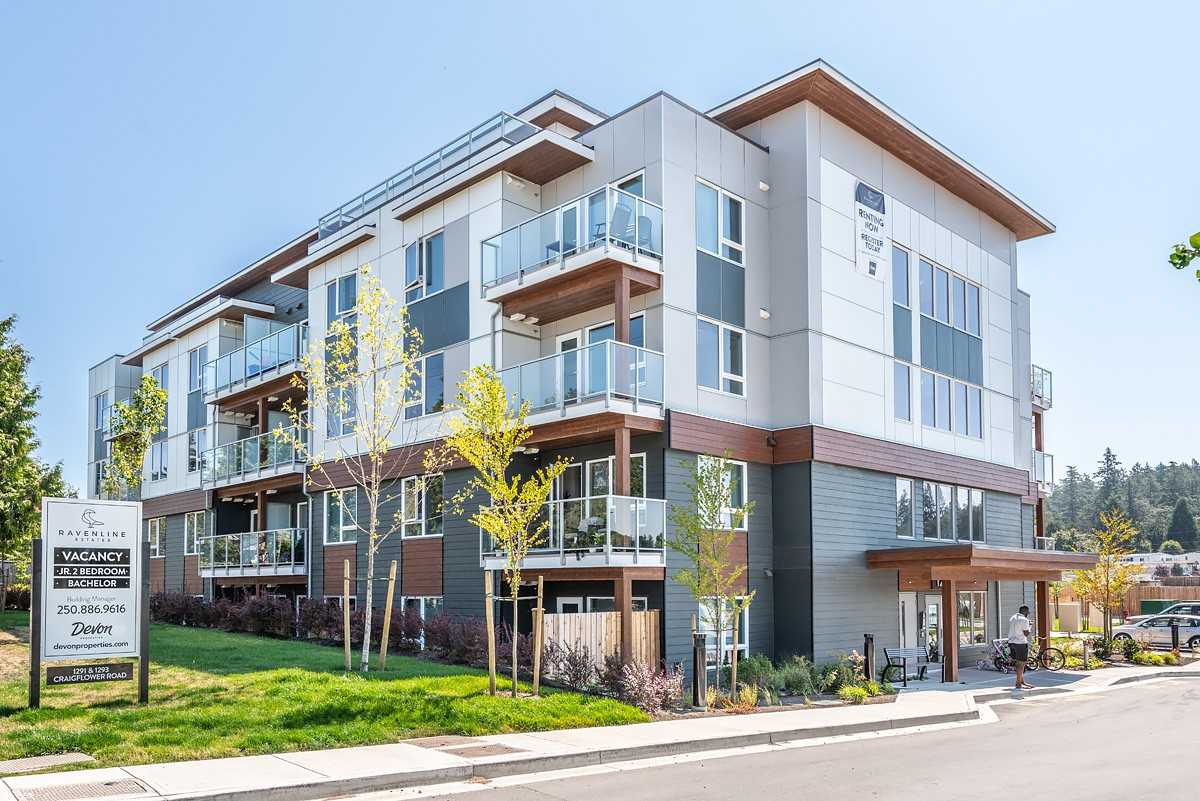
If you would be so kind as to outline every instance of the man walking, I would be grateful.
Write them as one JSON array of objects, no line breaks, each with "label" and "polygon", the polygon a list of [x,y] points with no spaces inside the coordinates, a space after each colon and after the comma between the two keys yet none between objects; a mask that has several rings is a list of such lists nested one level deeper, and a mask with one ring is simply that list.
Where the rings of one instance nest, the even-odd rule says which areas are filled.
[{"label": "man walking", "polygon": [[1025,667],[1029,653],[1030,622],[1027,616],[1029,612],[1028,606],[1022,605],[1017,612],[1009,619],[1008,634],[1008,643],[1010,655],[1016,666],[1016,681],[1014,689],[1029,689],[1033,687],[1024,681]]}]

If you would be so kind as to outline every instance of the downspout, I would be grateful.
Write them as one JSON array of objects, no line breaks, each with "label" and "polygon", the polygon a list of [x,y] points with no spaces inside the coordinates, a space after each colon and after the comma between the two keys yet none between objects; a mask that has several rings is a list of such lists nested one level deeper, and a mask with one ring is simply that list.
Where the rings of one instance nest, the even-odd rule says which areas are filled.
[{"label": "downspout", "polygon": [[491,365],[494,370],[499,370],[497,363],[496,330],[495,323],[501,312],[500,304],[496,304],[496,307],[492,315],[490,323],[491,351]]}]

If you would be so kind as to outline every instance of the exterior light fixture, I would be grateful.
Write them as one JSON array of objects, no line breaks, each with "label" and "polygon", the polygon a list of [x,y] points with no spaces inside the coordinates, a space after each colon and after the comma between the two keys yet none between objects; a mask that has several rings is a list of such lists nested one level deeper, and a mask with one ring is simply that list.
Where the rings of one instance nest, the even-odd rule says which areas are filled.
[{"label": "exterior light fixture", "polygon": [[768,183],[760,180],[758,183],[759,190],[763,192],[767,192],[771,189]]},{"label": "exterior light fixture", "polygon": [[517,321],[521,321],[525,319],[526,315],[520,312],[515,312],[510,315],[510,320]]}]

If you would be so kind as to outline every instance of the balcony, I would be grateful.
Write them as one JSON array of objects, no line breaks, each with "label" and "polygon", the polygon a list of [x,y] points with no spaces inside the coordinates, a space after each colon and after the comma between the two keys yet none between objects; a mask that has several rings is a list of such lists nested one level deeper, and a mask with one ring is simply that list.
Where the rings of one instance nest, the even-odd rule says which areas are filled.
[{"label": "balcony", "polygon": [[[279,441],[272,432],[262,434],[219,446],[204,452],[201,463],[201,486],[207,489],[226,486],[289,474],[304,475],[305,461],[294,445]],[[305,429],[292,428],[292,433],[306,440]]]},{"label": "balcony", "polygon": [[308,342],[308,326],[306,321],[289,326],[210,361],[204,366],[203,387],[206,401],[213,402],[226,400],[244,391],[258,386],[269,380],[284,377],[301,369],[301,361],[307,352]]},{"label": "balcony", "polygon": [[1048,488],[1054,484],[1054,456],[1037,450],[1033,451],[1033,469],[1032,471],[1034,480],[1044,489]]},{"label": "balcony", "polygon": [[501,112],[434,152],[410,165],[394,175],[320,218],[318,225],[318,238],[327,237],[381,206],[404,196],[436,186],[469,169],[480,161],[498,153],[540,131],[538,127],[505,113]]},{"label": "balcony", "polygon": [[1034,546],[1035,550],[1054,550],[1055,542],[1055,538],[1052,536],[1034,536]]},{"label": "balcony", "polygon": [[1037,365],[1032,365],[1031,370],[1032,403],[1044,410],[1051,409],[1053,402],[1053,385],[1051,372]]},{"label": "balcony", "polygon": [[306,553],[307,529],[293,528],[202,537],[199,542],[200,560],[200,574],[202,578],[215,578],[304,575],[306,571]]},{"label": "balcony", "polygon": [[629,277],[631,297],[660,289],[663,245],[663,211],[660,206],[608,185],[497,234],[482,243],[483,294],[486,300],[502,304],[505,315],[519,314],[546,323],[614,302],[614,281],[623,276]]},{"label": "balcony", "polygon": [[563,417],[576,417],[608,411],[661,417],[664,395],[664,357],[661,353],[611,340],[605,340],[585,347],[552,355],[502,370],[499,377],[514,408],[528,402],[528,423],[535,425]]},{"label": "balcony", "polygon": [[[545,542],[530,550],[522,566],[528,569],[642,565],[656,567],[665,567],[666,500],[603,495],[590,497],[556,500],[545,504],[541,520],[550,522]],[[487,533],[481,531],[481,564],[485,569],[498,570],[505,567],[505,556],[494,544]]]}]

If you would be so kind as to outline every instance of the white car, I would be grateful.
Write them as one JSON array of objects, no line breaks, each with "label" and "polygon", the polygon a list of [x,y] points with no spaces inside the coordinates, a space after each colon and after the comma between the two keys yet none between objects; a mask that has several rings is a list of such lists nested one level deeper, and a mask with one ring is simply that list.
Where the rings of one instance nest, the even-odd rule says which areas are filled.
[{"label": "white car", "polygon": [[1112,632],[1114,640],[1133,639],[1148,647],[1157,648],[1170,648],[1172,644],[1172,623],[1179,623],[1179,647],[1200,650],[1200,616],[1172,614],[1158,614],[1137,622],[1115,627]]},{"label": "white car", "polygon": [[[1179,615],[1200,616],[1200,602],[1184,602],[1174,604],[1155,614],[1162,615]],[[1140,622],[1154,616],[1151,614],[1140,614],[1142,615],[1131,616],[1126,619],[1126,623],[1129,624]]]}]

